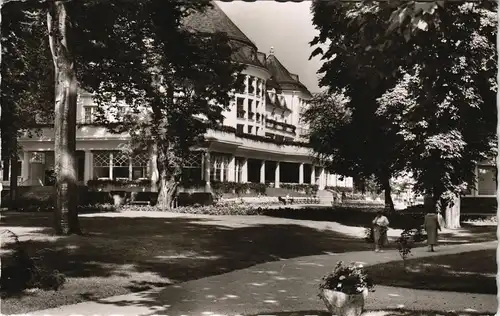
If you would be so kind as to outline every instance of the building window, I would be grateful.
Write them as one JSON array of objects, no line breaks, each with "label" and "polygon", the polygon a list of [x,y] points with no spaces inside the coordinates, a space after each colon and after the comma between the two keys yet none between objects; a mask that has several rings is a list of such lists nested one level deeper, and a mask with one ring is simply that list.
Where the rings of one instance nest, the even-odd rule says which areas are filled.
[{"label": "building window", "polygon": [[213,181],[218,181],[222,182],[224,181],[228,181],[229,175],[229,165],[230,157],[225,155],[219,155],[221,154],[217,155],[212,155],[211,158],[211,167],[210,180]]},{"label": "building window", "polygon": [[251,134],[252,134],[252,132],[253,126],[249,125],[248,128],[248,133]]},{"label": "building window", "polygon": [[185,160],[183,167],[182,179],[185,181],[196,180],[201,180],[202,176],[202,153],[200,152],[192,152],[194,153],[190,153],[189,157]]},{"label": "building window", "polygon": [[130,161],[129,156],[124,153],[123,153],[118,152],[113,154],[112,165],[112,170],[113,178],[116,179],[129,179],[129,169]]},{"label": "building window", "polygon": [[132,159],[132,179],[134,180],[148,178],[148,174],[149,156],[145,153],[134,156]]},{"label": "building window", "polygon": [[256,126],[256,135],[259,135],[259,128],[260,127]]},{"label": "building window", "polygon": [[213,181],[220,181],[221,177],[222,169],[223,169],[222,164],[222,160],[218,157],[211,156],[211,163],[210,180]]},{"label": "building window", "polygon": [[242,74],[237,74],[239,82],[241,79],[242,84],[237,91],[239,93],[244,94],[246,90],[246,76]]},{"label": "building window", "polygon": [[[9,181],[10,179],[11,167],[10,163],[12,163],[12,159],[11,161],[5,160],[2,167],[3,167],[2,172],[3,170],[2,180],[5,181]],[[18,178],[21,177],[22,162],[18,159],[15,163],[15,168],[17,168],[17,176]]]},{"label": "building window", "polygon": [[84,181],[85,163],[85,153],[82,151],[78,151],[76,152],[77,170],[77,180],[80,181]]},{"label": "building window", "polygon": [[97,112],[97,106],[93,105],[91,106],[84,106],[84,122],[85,124],[89,124],[94,123],[96,114]]},{"label": "building window", "polygon": [[478,180],[477,184],[478,190],[478,195],[496,195],[497,189],[497,168],[494,166],[478,166]]},{"label": "building window", "polygon": [[234,180],[235,178],[235,182],[239,183],[242,182],[242,168],[244,161],[241,159],[236,158],[235,161],[235,170],[234,168],[235,175]]},{"label": "building window", "polygon": [[237,124],[236,131],[239,134],[243,134],[244,130],[244,125],[242,124]]},{"label": "building window", "polygon": [[253,110],[253,100],[249,99],[248,102],[248,119],[250,120],[254,120],[254,114],[255,114]]},{"label": "building window", "polygon": [[94,152],[93,159],[94,178],[101,179],[118,179],[135,180],[144,178],[148,178],[149,155],[145,153],[139,154],[131,158],[129,155],[121,152],[115,152],[104,151],[100,152]]},{"label": "building window", "polygon": [[244,103],[244,99],[242,98],[237,98],[237,117],[240,118],[244,118],[245,116]]},{"label": "building window", "polygon": [[249,94],[254,94],[255,92],[255,82],[254,77],[250,76],[249,75],[248,91]]},{"label": "building window", "polygon": [[94,177],[98,179],[107,179],[111,178],[110,173],[111,159],[110,155],[112,154],[109,152],[95,152],[93,156],[93,163]]}]

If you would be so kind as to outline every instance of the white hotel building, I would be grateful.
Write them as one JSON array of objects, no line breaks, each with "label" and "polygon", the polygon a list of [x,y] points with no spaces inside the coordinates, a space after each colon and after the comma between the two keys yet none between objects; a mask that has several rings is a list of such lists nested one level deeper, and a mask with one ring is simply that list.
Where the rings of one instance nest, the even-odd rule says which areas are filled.
[{"label": "white hotel building", "polygon": [[[213,9],[201,15],[192,16],[186,23],[190,26],[207,31],[225,31],[235,47],[240,47],[233,59],[247,66],[243,73],[246,77],[245,89],[237,92],[229,110],[224,113],[224,130],[209,130],[206,135],[207,146],[194,152],[185,167],[191,177],[206,181],[217,181],[266,183],[277,188],[284,183],[317,184],[320,190],[327,186],[352,187],[352,179],[330,174],[322,167],[314,164],[311,150],[300,135],[308,129],[301,120],[301,114],[312,95],[300,81],[298,76],[290,73],[279,60],[272,50],[267,55],[258,51],[255,45],[227,16],[216,4]],[[155,178],[156,172],[151,171],[151,159],[149,154],[131,158],[119,151],[128,141],[128,136],[109,133],[105,127],[92,124],[95,106],[90,94],[80,93],[78,98],[77,119],[77,172],[79,184],[86,185],[89,180],[100,179],[138,180]],[[22,137],[18,140],[23,149],[18,164],[19,175],[18,180],[19,186],[52,186],[50,174],[54,164],[54,132],[52,127],[43,127],[41,133],[31,138]],[[6,170],[2,176],[4,188],[9,185],[9,175]]]}]

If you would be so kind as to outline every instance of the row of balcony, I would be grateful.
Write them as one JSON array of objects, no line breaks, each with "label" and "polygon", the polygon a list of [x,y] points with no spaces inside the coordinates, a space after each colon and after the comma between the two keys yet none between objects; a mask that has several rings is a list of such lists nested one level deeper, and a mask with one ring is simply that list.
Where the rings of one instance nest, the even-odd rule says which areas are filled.
[{"label": "row of balcony", "polygon": [[[262,115],[260,113],[248,112],[248,117],[247,117],[249,121],[254,121],[254,116],[257,123],[261,123],[261,122],[266,124],[266,128],[275,130],[288,133],[295,135],[296,133],[296,126],[286,123],[275,121],[277,120],[267,119]],[[246,110],[241,109],[237,109],[237,118],[241,119],[245,119]]]},{"label": "row of balcony", "polygon": [[280,122],[271,119],[267,119],[266,122],[266,128],[293,134],[295,135],[296,133],[296,126],[295,126],[291,124]]}]

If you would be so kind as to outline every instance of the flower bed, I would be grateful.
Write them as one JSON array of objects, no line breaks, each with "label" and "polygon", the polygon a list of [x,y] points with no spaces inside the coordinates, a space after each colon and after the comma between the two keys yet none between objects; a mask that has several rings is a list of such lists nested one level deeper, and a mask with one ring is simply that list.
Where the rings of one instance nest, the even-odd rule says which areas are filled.
[{"label": "flower bed", "polygon": [[[219,203],[215,205],[205,205],[183,206],[171,209],[166,209],[166,211],[177,213],[189,214],[208,215],[259,215],[261,211],[261,207],[255,207],[244,204],[232,202],[233,203]],[[156,206],[142,205],[124,205],[116,209],[119,211],[136,211],[155,212],[162,211],[162,209]]]}]

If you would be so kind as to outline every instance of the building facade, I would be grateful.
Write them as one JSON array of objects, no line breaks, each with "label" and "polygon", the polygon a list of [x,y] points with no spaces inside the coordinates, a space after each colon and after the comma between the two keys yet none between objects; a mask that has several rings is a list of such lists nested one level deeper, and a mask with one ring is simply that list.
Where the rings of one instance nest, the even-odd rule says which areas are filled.
[{"label": "building facade", "polygon": [[[321,190],[327,186],[338,187],[353,187],[352,179],[328,173],[322,166],[313,165],[313,153],[307,145],[303,136],[308,127],[301,121],[301,113],[305,110],[312,95],[295,74],[291,74],[279,60],[272,48],[268,54],[260,53],[254,44],[227,16],[215,3],[214,8],[203,14],[190,16],[185,22],[188,26],[206,31],[223,31],[227,33],[233,46],[238,48],[232,59],[247,66],[242,74],[245,78],[245,87],[237,92],[229,108],[224,114],[223,129],[209,130],[205,136],[207,146],[194,151],[184,165],[184,176],[194,180],[203,180],[209,188],[211,182],[265,183],[278,189],[283,183],[296,184],[317,184]],[[125,134],[112,134],[104,127],[92,123],[97,110],[91,95],[82,91],[78,97],[77,120],[77,178],[80,184],[85,185],[91,180],[147,181],[157,179],[158,175],[152,166],[152,157],[148,152],[132,157],[121,150],[128,145],[129,136]],[[43,127],[38,135],[21,137],[19,141],[22,151],[16,164],[19,186],[50,186],[54,184],[53,170],[54,162],[54,132],[52,127]],[[2,178],[4,187],[9,185],[9,172],[5,169]]]}]

